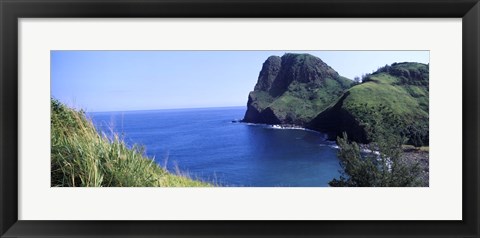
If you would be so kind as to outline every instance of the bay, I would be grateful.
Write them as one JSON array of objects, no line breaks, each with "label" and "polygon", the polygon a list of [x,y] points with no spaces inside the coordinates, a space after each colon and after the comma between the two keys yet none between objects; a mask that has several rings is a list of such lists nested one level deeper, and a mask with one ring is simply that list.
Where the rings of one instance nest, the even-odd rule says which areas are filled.
[{"label": "bay", "polygon": [[335,143],[327,140],[324,134],[302,129],[284,129],[271,126],[231,122],[242,118],[245,112],[246,107],[230,107],[226,108],[174,109],[149,111],[97,112],[88,114],[98,131],[110,137],[113,132],[121,136],[130,147],[136,144],[144,146],[146,155],[154,159],[156,163],[174,173],[188,174],[192,178],[214,183],[219,186],[278,187],[321,187],[328,186],[329,181],[339,176],[340,167]]}]

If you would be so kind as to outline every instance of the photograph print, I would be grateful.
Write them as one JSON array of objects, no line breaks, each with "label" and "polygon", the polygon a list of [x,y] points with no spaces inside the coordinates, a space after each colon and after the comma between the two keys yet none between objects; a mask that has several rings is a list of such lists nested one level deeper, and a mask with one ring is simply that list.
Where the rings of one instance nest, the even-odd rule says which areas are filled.
[{"label": "photograph print", "polygon": [[429,51],[207,51],[113,51],[59,50],[51,52],[51,187],[429,187]]}]

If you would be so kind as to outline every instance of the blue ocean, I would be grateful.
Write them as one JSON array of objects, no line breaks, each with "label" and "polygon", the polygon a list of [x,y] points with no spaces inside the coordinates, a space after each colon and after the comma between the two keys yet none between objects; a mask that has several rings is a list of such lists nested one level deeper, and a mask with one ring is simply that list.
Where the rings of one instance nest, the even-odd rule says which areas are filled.
[{"label": "blue ocean", "polygon": [[251,187],[317,187],[328,186],[329,181],[339,176],[340,167],[335,143],[326,139],[325,135],[320,133],[301,129],[286,129],[273,126],[231,122],[243,118],[246,107],[230,107],[226,108],[180,109],[146,111],[106,112],[88,113],[98,131],[109,136],[114,132],[121,136],[129,146],[136,144],[143,145],[147,156],[154,158],[157,163],[174,173],[180,170],[183,174],[187,174],[192,178],[213,183],[220,186]]}]

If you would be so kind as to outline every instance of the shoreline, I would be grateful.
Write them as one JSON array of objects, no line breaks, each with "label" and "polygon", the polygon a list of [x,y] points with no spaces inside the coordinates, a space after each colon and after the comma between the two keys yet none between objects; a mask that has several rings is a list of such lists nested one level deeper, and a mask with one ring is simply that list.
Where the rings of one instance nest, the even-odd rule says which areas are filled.
[{"label": "shoreline", "polygon": [[[401,158],[406,164],[413,165],[417,163],[421,170],[421,175],[419,178],[421,188],[422,187],[429,187],[429,154],[428,147],[416,147],[409,145],[403,145],[402,148],[402,153]],[[336,143],[336,140],[331,140],[326,133],[321,132],[292,124],[274,124],[256,123],[246,122],[239,120],[233,121],[232,119],[232,123],[240,123],[248,125],[257,126],[261,126],[272,129],[289,130],[301,130],[313,132],[322,135],[326,141],[334,142],[334,145],[327,145],[335,149],[339,149],[339,147]],[[374,153],[378,155],[380,153],[377,151],[372,151],[368,148],[368,144],[357,143],[359,146],[362,153]]]},{"label": "shoreline", "polygon": [[325,136],[325,139],[331,141],[335,141],[333,140],[329,140],[328,137],[327,133],[322,132],[311,129],[293,124],[272,124],[260,123],[246,122],[242,120],[232,120],[231,123],[246,124],[246,125],[255,126],[262,126],[270,129],[289,130],[300,130],[312,132]]}]

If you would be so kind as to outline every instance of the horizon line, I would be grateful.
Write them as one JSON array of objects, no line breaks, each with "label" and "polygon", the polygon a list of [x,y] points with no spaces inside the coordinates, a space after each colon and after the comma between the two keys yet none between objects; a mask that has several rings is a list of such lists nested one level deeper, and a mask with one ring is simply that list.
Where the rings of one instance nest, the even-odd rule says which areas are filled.
[{"label": "horizon line", "polygon": [[149,109],[143,109],[123,110],[116,110],[96,111],[87,111],[86,109],[86,113],[103,113],[122,112],[126,112],[145,111],[151,111],[170,110],[179,110],[198,109],[205,109],[220,108],[224,108],[243,107],[247,107],[246,105],[243,105],[239,106],[212,106],[192,107],[185,107],[173,108],[169,108]]}]

